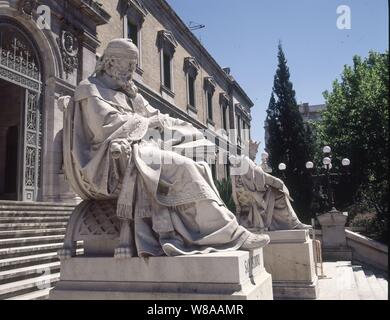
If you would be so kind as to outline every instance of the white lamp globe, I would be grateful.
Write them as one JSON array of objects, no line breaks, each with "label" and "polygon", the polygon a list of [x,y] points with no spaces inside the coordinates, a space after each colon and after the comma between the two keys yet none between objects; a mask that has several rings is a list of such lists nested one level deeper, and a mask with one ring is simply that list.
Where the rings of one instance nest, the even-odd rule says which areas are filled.
[{"label": "white lamp globe", "polygon": [[313,169],[314,167],[314,163],[310,161],[306,163],[306,168],[309,169]]},{"label": "white lamp globe", "polygon": [[331,159],[329,157],[325,157],[323,160],[323,164],[326,165],[330,165],[331,163]]},{"label": "white lamp globe", "polygon": [[323,149],[323,153],[326,154],[332,153],[330,152],[332,151],[330,146],[325,146]]},{"label": "white lamp globe", "polygon": [[280,163],[278,167],[280,171],[282,171],[286,170],[287,167],[286,164],[282,163]]},{"label": "white lamp globe", "polygon": [[346,158],[342,160],[342,165],[345,167],[349,166],[351,163],[351,161],[347,158]]}]

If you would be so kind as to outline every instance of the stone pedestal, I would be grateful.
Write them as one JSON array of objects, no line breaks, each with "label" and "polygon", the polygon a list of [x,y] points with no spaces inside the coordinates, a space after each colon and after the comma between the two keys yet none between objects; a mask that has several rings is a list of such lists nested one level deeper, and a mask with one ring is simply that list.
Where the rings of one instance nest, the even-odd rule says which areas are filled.
[{"label": "stone pedestal", "polygon": [[120,259],[101,257],[75,257],[62,261],[60,281],[50,293],[50,300],[77,300],[84,299],[113,300],[213,300],[272,300],[273,296],[271,275],[264,269],[263,254],[263,248],[251,252],[239,251],[175,257],[164,257]]},{"label": "stone pedestal", "polygon": [[343,260],[352,261],[352,253],[351,249],[347,247],[345,227],[346,221],[347,223],[348,213],[346,212],[342,212],[335,210],[329,212],[318,216],[317,217],[322,229],[322,243],[323,259],[330,261],[338,261]]},{"label": "stone pedestal", "polygon": [[277,299],[316,299],[318,296],[318,277],[316,276],[313,246],[313,241],[310,239],[308,230],[290,230],[284,231],[265,232],[270,236],[271,240],[270,244],[264,248],[264,261],[266,270],[272,275],[274,296]]}]

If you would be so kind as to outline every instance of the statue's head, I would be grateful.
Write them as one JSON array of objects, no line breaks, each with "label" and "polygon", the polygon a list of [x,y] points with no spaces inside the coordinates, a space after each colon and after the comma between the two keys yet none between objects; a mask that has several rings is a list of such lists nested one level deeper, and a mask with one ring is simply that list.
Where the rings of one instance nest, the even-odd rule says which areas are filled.
[{"label": "statue's head", "polygon": [[251,140],[249,142],[249,158],[254,161],[255,161],[258,151],[259,145],[260,147],[260,141],[259,143],[255,141]]},{"label": "statue's head", "polygon": [[98,75],[104,73],[113,79],[118,85],[120,87],[134,97],[136,93],[136,89],[132,81],[134,72],[135,72],[138,61],[139,52],[138,49],[131,39],[114,39],[109,42],[102,56],[97,63],[95,73]]}]

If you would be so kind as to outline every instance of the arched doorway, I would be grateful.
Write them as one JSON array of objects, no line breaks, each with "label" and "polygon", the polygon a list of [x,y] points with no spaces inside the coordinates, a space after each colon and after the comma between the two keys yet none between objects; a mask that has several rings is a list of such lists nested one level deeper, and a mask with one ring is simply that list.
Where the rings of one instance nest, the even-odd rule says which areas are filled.
[{"label": "arched doorway", "polygon": [[42,89],[41,66],[38,54],[28,36],[19,27],[7,22],[0,22],[0,199],[30,201],[37,201],[40,187],[40,178],[42,138],[42,112],[41,99]]}]

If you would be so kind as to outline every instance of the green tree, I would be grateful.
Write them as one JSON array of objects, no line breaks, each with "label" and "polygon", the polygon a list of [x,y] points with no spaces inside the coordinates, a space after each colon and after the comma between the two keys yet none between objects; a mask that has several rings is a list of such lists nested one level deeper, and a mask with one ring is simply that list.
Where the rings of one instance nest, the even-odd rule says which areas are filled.
[{"label": "green tree", "polygon": [[371,207],[376,212],[378,225],[382,230],[382,236],[387,235],[388,211],[388,194],[389,190],[388,175],[389,164],[388,159],[389,137],[389,56],[387,51],[383,54],[370,52],[368,57],[364,59],[358,56],[353,57],[353,66],[345,66],[340,80],[334,81],[332,91],[324,93],[327,109],[323,114],[323,120],[318,127],[319,139],[325,143],[331,145],[335,155],[345,155],[351,159],[351,177],[349,187],[344,189],[350,191],[346,196],[341,189],[335,195],[353,201],[362,203],[362,205]]},{"label": "green tree", "polygon": [[[310,126],[304,124],[295,96],[293,85],[290,80],[290,74],[286,59],[281,44],[278,45],[278,66],[274,80],[273,90],[267,112],[267,122],[269,137],[266,148],[270,155],[269,162],[274,174],[281,176],[290,190],[291,195],[294,200],[293,205],[301,219],[308,222],[311,215],[310,208],[312,195],[311,192],[312,185],[311,180],[305,166],[306,162],[312,159],[313,149]],[[278,165],[283,162],[287,165],[287,169],[282,177],[278,170]]]}]

